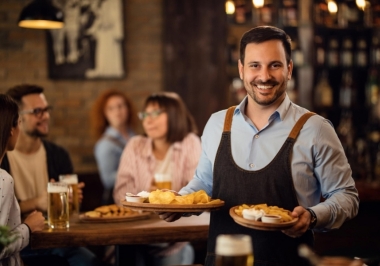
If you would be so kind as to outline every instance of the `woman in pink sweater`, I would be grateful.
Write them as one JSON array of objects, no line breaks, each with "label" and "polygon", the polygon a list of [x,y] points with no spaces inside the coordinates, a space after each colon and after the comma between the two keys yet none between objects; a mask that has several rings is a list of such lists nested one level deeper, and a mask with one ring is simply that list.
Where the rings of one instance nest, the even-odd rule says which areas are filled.
[{"label": "woman in pink sweater", "polygon": [[[150,96],[145,100],[144,111],[139,114],[146,135],[131,138],[124,150],[120,162],[114,190],[114,199],[117,204],[124,199],[127,192],[136,194],[141,191],[149,191],[166,188],[178,191],[192,179],[201,153],[201,144],[193,118],[180,97],[175,92],[161,92]],[[149,253],[154,249],[154,255],[149,257],[149,261],[144,260],[146,265],[156,265],[191,264],[193,260],[193,251],[189,243],[165,243],[141,247]]]}]

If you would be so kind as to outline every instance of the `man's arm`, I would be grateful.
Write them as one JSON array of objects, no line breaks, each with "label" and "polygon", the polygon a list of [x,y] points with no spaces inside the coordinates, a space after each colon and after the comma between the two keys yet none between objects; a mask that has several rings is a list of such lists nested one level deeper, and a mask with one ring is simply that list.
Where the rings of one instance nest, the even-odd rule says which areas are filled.
[{"label": "man's arm", "polygon": [[47,192],[38,197],[22,201],[19,202],[20,207],[21,211],[21,214],[25,214],[30,213],[35,210],[41,211],[42,212],[46,212],[47,210]]}]

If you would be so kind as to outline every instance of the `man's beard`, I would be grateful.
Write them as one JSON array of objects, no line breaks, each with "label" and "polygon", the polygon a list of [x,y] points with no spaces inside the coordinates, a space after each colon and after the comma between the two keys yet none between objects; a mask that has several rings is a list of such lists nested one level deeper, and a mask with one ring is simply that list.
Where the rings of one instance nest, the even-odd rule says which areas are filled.
[{"label": "man's beard", "polygon": [[42,133],[36,129],[32,130],[34,131],[28,132],[27,133],[28,135],[32,137],[42,138],[47,136],[49,134]]}]

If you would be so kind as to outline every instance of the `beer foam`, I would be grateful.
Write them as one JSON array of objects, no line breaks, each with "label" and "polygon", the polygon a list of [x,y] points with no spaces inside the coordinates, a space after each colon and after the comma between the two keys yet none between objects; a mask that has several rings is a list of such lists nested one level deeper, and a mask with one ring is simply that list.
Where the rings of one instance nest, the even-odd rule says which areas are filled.
[{"label": "beer foam", "polygon": [[228,256],[239,256],[243,255],[252,254],[252,246],[251,237],[248,235],[220,235],[217,237],[216,244],[216,248],[215,252],[217,255]]},{"label": "beer foam", "polygon": [[72,175],[61,175],[65,177],[60,180],[60,181],[71,185],[74,184],[78,184],[78,176],[74,174]]},{"label": "beer foam", "polygon": [[68,188],[64,186],[49,186],[48,184],[48,193],[60,193],[67,192],[68,190]]}]

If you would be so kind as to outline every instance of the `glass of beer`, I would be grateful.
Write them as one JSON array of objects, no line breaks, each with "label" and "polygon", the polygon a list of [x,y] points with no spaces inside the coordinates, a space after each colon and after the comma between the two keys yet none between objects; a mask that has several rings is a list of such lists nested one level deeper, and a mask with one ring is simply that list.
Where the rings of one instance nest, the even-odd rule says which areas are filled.
[{"label": "glass of beer", "polygon": [[172,187],[171,176],[170,174],[156,173],[154,175],[155,184],[158,189],[169,189],[169,191]]},{"label": "glass of beer", "polygon": [[235,265],[248,266],[253,266],[254,259],[253,254],[252,241],[250,235],[235,234],[237,235],[222,235],[217,236],[216,243],[216,247],[215,254],[216,252],[215,266],[231,266]]},{"label": "glass of beer", "polygon": [[48,211],[47,209],[48,217],[48,223],[50,228],[55,229],[64,229],[69,228],[69,215],[68,192],[68,186],[66,183],[58,182],[53,183],[49,182],[47,187],[48,195]]},{"label": "glass of beer", "polygon": [[67,175],[59,175],[59,179],[60,181],[69,185],[69,192],[68,190],[69,196],[69,212],[70,216],[75,215],[79,215],[80,208],[79,204],[78,187],[78,176],[75,174],[69,174]]}]

